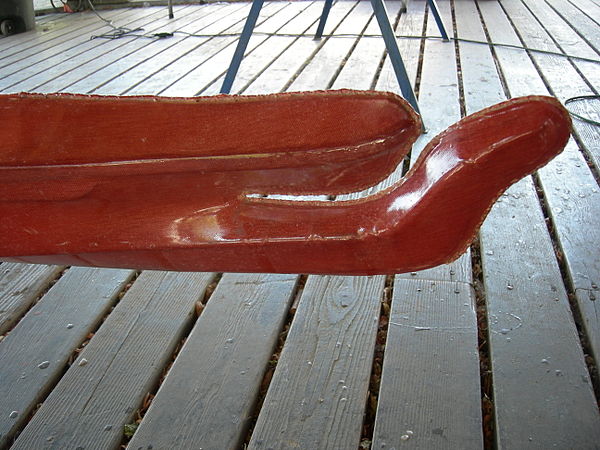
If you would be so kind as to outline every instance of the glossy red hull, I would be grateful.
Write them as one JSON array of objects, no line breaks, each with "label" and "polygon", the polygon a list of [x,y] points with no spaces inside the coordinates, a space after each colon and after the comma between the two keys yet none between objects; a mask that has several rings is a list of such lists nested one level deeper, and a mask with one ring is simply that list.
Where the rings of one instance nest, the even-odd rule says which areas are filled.
[{"label": "glossy red hull", "polygon": [[[248,193],[273,194],[342,193],[371,186],[391,172],[406,154],[421,129],[418,118],[402,99],[387,93],[330,91],[250,97],[223,97],[180,99],[21,95],[0,97],[1,121],[16,125],[0,155],[0,216],[0,259],[26,262],[191,271],[303,273],[364,275],[413,271],[449,262],[466,250],[495,200],[508,186],[547,163],[562,150],[570,134],[570,116],[556,100],[546,97],[529,97],[512,100],[467,117],[432,140],[408,174],[399,183],[375,195],[358,200],[342,202],[301,202],[248,197]],[[85,120],[74,130],[59,127],[67,111]],[[29,126],[32,120],[42,120],[39,128]]]}]

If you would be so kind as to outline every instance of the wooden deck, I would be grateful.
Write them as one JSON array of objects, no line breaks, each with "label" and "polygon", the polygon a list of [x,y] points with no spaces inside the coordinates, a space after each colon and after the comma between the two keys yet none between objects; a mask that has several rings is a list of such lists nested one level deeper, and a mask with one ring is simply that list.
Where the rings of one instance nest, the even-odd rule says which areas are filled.
[{"label": "wooden deck", "polygon": [[[565,152],[548,166],[512,187],[496,204],[482,228],[477,244],[455,263],[418,273],[367,277],[145,272],[0,263],[0,448],[28,449],[173,448],[330,449],[479,449],[600,449],[599,387],[595,363],[600,356],[600,127],[575,120],[574,135]],[[118,26],[142,27],[146,33],[180,30],[200,36],[175,35],[169,38],[89,39],[111,29],[91,13],[40,16],[36,31],[0,39],[0,92],[71,92],[100,94],[193,96],[217,94],[250,5],[246,3],[214,3],[203,5],[177,5],[171,22],[164,7],[117,9],[101,12]],[[339,1],[334,5],[322,41],[312,40],[323,1],[267,2],[232,91],[245,94],[338,88],[399,90],[368,2]],[[599,92],[599,62],[532,51],[458,41],[399,38],[400,47],[429,132],[414,146],[412,160],[431,137],[461,117],[509,97],[549,93],[562,99]],[[596,0],[439,0],[439,8],[450,33],[460,38],[521,46],[595,60],[600,60],[600,2]],[[423,0],[413,0],[402,15],[400,1],[386,3],[400,35],[418,36],[439,34]],[[64,117],[64,128],[77,127],[78,117]]]}]

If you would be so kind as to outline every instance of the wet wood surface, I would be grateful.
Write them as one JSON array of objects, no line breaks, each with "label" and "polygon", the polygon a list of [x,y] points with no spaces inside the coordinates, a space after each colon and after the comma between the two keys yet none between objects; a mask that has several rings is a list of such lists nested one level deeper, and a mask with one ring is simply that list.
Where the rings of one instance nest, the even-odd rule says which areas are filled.
[{"label": "wet wood surface", "polygon": [[131,443],[131,448],[165,448],[174,447],[184,449],[211,448],[238,448],[243,441],[261,385],[266,366],[273,364],[270,360],[293,299],[298,276],[292,275],[240,274],[225,274],[193,329]]},{"label": "wet wood surface", "polygon": [[[474,294],[470,286],[471,277],[470,260],[466,254],[453,263],[428,270],[399,275],[395,279],[374,434],[373,448],[400,448],[406,441],[419,448],[480,448],[482,444],[481,409],[477,349],[477,329]],[[413,149],[418,151],[421,143],[446,127],[447,123],[460,118],[459,98],[454,53],[445,42],[431,40],[425,43],[419,98],[428,132]],[[424,18],[422,11],[423,5],[412,1],[408,6],[409,14]],[[450,8],[440,2],[440,10],[446,23],[451,23]],[[421,29],[422,23],[414,22],[402,34],[413,35]],[[432,20],[428,22],[428,33],[434,34],[438,31]],[[412,51],[413,59],[408,66],[416,66],[418,53]],[[427,421],[418,420],[423,411],[427,411]],[[438,84],[440,79],[449,80],[450,87],[444,83]],[[447,106],[445,108],[433,107],[433,102]],[[423,354],[435,354],[434,358],[424,358]],[[412,46],[418,46],[420,42],[414,41]]]},{"label": "wet wood surface", "polygon": [[[483,225],[479,251],[466,253],[453,264],[393,277],[307,277],[264,275],[222,275],[210,297],[203,295],[214,274],[175,274],[103,270],[0,264],[0,424],[0,448],[77,447],[119,448],[123,438],[123,425],[141,423],[130,446],[179,442],[182,448],[265,448],[295,445],[301,448],[371,448],[411,445],[416,448],[481,448],[490,444],[499,448],[593,448],[599,440],[600,419],[588,365],[600,352],[600,328],[597,305],[600,277],[599,130],[574,119],[574,136],[563,155],[504,195]],[[217,93],[233,51],[249,7],[247,3],[175,6],[175,20],[168,21],[166,7],[101,10],[116,26],[143,27],[145,32],[182,30],[202,37],[179,35],[165,39],[129,38],[107,41],[89,37],[112,30],[91,13],[40,16],[37,31],[0,39],[0,92],[29,91],[190,96]],[[323,2],[266,2],[233,91],[247,94],[345,87],[399,91],[380,39],[362,36],[378,33],[368,2],[339,1],[333,5],[323,40],[312,40]],[[411,161],[435,134],[463,116],[510,96],[551,93],[561,99],[598,92],[598,63],[488,45],[399,38],[399,44],[429,132],[415,144]],[[456,0],[438,3],[449,32],[460,37],[524,46],[598,60],[600,8],[594,0],[511,0],[480,2]],[[400,16],[400,2],[385,2],[400,35],[437,35],[437,29],[422,0],[414,0]],[[389,289],[393,292],[380,384],[369,385],[382,301]],[[486,347],[491,359],[491,388],[484,386],[485,395],[492,394],[494,421],[483,425],[478,347]],[[364,413],[375,411],[373,423],[364,428]],[[489,334],[477,329],[477,318],[489,325]],[[471,287],[481,279],[483,290],[476,296]],[[77,117],[68,117],[64,126],[77,126]],[[269,386],[264,403],[258,397]],[[483,300],[487,310],[475,312]],[[205,309],[195,306],[208,298]]]},{"label": "wet wood surface", "polygon": [[[202,274],[145,271],[134,283],[81,352],[19,436],[12,448],[27,449],[38,448],[49,443],[60,448],[90,447],[107,448],[118,446],[122,438],[123,427],[133,418],[137,407],[156,383],[194,317],[196,302],[202,299],[213,274]],[[81,305],[94,304],[79,299]]]},{"label": "wet wood surface", "polygon": [[62,376],[72,354],[94,329],[116,300],[118,294],[131,276],[133,272],[125,270],[74,268],[66,272],[39,302],[35,304],[9,334],[2,340],[0,348],[0,395],[1,409],[10,413],[2,415],[0,426],[0,445],[4,446],[12,440],[17,432],[27,421],[30,413]]},{"label": "wet wood surface", "polygon": [[58,266],[32,265],[5,263],[0,266],[0,333],[4,334],[13,326],[38,298],[42,294],[49,288],[51,284],[60,274],[62,267]]}]

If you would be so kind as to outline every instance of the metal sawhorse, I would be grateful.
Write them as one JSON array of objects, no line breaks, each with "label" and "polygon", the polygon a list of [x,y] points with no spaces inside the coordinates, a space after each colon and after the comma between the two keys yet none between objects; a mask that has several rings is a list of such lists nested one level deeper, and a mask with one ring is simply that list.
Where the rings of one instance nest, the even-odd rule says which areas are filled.
[{"label": "metal sawhorse", "polygon": [[[403,96],[413,107],[419,113],[417,101],[400,54],[395,35],[383,0],[370,0],[376,17],[394,70]],[[222,85],[220,92],[226,94],[230,93],[231,88],[247,47],[248,42],[251,36],[263,4],[265,0],[253,0],[250,12],[248,16],[231,62]],[[444,41],[448,41],[449,39],[437,8],[435,0],[427,0],[429,6]],[[329,12],[334,0],[326,0],[315,37],[317,39],[321,38]]]}]

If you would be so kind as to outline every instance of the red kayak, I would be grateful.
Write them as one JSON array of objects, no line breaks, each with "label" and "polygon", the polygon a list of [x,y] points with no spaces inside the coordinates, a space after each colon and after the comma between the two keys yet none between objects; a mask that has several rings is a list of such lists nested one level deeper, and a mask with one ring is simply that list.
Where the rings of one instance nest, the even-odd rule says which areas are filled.
[{"label": "red kayak", "polygon": [[353,201],[313,202],[269,199],[250,194],[338,194],[364,189],[385,178],[407,154],[421,130],[420,119],[403,99],[388,93],[344,90],[251,96],[224,96],[200,98],[116,97],[20,94],[0,96],[0,115],[5,131],[0,149],[0,260],[89,266],[188,271],[305,273],[362,275],[407,272],[450,262],[466,250],[493,203],[510,185],[550,161],[566,145],[571,127],[569,115],[559,102],[549,97],[524,97],[505,102],[465,118],[432,140],[407,175],[395,185],[372,196]]}]

